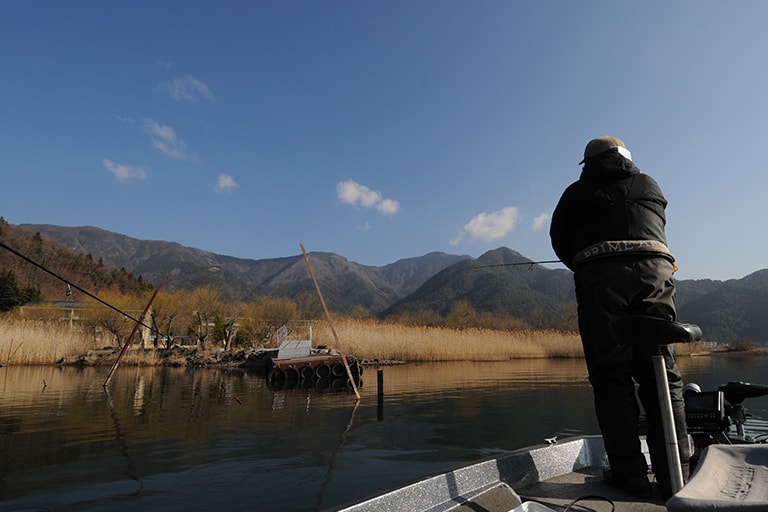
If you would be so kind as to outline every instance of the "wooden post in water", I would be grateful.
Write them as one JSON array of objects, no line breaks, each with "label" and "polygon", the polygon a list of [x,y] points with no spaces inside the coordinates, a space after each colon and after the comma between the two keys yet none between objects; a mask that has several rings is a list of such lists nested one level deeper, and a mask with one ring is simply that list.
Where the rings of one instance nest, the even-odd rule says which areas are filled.
[{"label": "wooden post in water", "polygon": [[142,324],[144,317],[150,308],[160,289],[163,285],[167,277],[167,273],[163,278],[151,297],[149,301],[137,321],[135,322],[134,327],[130,335],[124,344],[117,358],[103,384],[103,387],[107,387],[111,379],[123,356],[132,342],[132,340]]},{"label": "wooden post in water", "polygon": [[340,340],[334,326],[328,309],[309,260],[309,257],[302,243],[299,243],[306,263],[317,292],[332,333],[336,342],[349,379],[357,399],[360,400],[360,395],[358,391],[357,386],[353,377]]},{"label": "wooden post in water", "polygon": [[383,370],[379,369],[377,371],[377,420],[382,422],[384,418],[383,413],[383,402],[384,398],[383,379]]}]

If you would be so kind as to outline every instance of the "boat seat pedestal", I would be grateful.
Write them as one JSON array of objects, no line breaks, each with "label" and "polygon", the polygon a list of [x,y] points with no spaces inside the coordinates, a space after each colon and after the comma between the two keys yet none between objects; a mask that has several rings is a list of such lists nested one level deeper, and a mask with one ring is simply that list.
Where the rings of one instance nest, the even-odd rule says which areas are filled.
[{"label": "boat seat pedestal", "polygon": [[[701,339],[702,331],[698,326],[691,324],[685,324],[656,317],[639,315],[632,315],[619,318],[610,325],[615,342],[623,344],[662,345],[674,343],[696,341]],[[666,447],[666,451],[670,474],[672,491],[676,493],[682,489],[684,483],[675,426],[664,356],[660,353],[652,358],[660,407],[660,411]]]}]

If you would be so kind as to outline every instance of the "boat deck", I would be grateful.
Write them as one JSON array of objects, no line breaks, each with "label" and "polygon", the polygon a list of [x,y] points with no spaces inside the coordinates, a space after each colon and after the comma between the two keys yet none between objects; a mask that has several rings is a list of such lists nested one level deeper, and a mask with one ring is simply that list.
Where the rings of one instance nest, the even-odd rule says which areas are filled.
[{"label": "boat deck", "polygon": [[[583,437],[552,445],[542,445],[507,453],[476,463],[454,469],[393,490],[342,509],[346,512],[386,512],[401,511],[418,512],[510,512],[523,501],[534,500],[560,511],[578,497],[597,496],[613,501],[615,512],[666,512],[666,507],[660,496],[647,500],[639,500],[607,485],[603,480],[602,472],[607,463],[601,437]],[[611,502],[599,499],[580,501],[578,510],[592,509],[596,512],[611,511]]]},{"label": "boat deck", "polygon": [[[517,489],[518,494],[524,498],[531,498],[546,504],[551,503],[561,505],[566,505],[578,497],[589,495],[594,495],[610,499],[614,503],[616,512],[666,512],[666,508],[661,498],[657,495],[655,499],[646,501],[640,501],[619,490],[613,488],[604,483],[602,477],[602,467],[587,467],[580,470],[546,480],[521,489]],[[596,511],[611,511],[610,503],[599,500],[587,500],[578,502]]]},{"label": "boat deck", "polygon": [[[605,498],[613,503],[616,512],[666,512],[666,507],[660,497],[643,502],[607,485],[602,480],[602,467],[590,467],[543,481],[518,490],[519,497],[526,501],[532,500],[548,506],[555,510],[562,510],[575,499],[586,496],[593,497],[579,501],[577,510],[592,510],[596,512],[608,512],[612,510],[611,503],[601,498]],[[518,497],[504,484],[500,484],[451,509],[452,512],[509,512],[519,504]]]},{"label": "boat deck", "polygon": [[511,512],[523,502],[538,502],[552,510],[562,511],[576,499],[581,499],[572,510],[602,512],[687,512],[707,510],[765,512],[768,508],[768,444],[712,445],[703,451],[696,471],[684,488],[665,503],[654,484],[654,499],[639,500],[607,485],[603,478],[603,470],[608,464],[601,437],[587,436],[510,452],[426,478],[341,509],[346,512]]}]

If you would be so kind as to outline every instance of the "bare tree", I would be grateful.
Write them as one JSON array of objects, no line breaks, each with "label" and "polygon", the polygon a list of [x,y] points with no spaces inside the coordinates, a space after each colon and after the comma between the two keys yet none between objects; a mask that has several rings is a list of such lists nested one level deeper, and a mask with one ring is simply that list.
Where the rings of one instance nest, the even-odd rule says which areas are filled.
[{"label": "bare tree", "polygon": [[278,299],[262,296],[255,301],[242,306],[237,338],[245,342],[249,341],[266,345],[270,344],[278,328],[298,318],[297,305],[289,299]]},{"label": "bare tree", "polygon": [[224,309],[225,313],[221,316],[217,316],[215,323],[215,331],[216,337],[224,342],[225,351],[230,351],[240,326],[245,305],[238,302],[224,304]]},{"label": "bare tree", "polygon": [[155,332],[155,340],[154,345],[157,349],[161,341],[164,343],[164,348],[169,349],[172,343],[173,336],[178,334],[175,330],[178,319],[183,317],[183,314],[186,309],[187,293],[181,291],[167,292],[161,290],[158,294],[153,303],[149,316],[152,328]]},{"label": "bare tree", "polygon": [[446,326],[452,328],[459,330],[463,330],[471,326],[476,316],[476,311],[468,300],[461,300],[453,304],[446,318]]},{"label": "bare tree", "polygon": [[134,328],[135,322],[124,313],[128,314],[139,320],[135,315],[139,315],[143,308],[141,304],[143,300],[141,296],[125,295],[116,291],[106,290],[101,293],[100,298],[117,309],[108,308],[94,302],[94,306],[84,309],[84,321],[95,333],[100,330],[108,332],[114,339],[118,347],[121,348]]},{"label": "bare tree", "polygon": [[194,316],[193,324],[198,342],[203,349],[208,348],[209,337],[215,324],[216,317],[222,314],[224,308],[221,291],[213,286],[204,286],[193,291],[190,296],[189,304]]}]

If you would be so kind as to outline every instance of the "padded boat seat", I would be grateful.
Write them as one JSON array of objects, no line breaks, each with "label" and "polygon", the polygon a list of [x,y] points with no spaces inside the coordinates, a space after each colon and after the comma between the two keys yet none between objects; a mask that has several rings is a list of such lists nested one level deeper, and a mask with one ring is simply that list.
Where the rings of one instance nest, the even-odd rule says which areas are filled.
[{"label": "padded boat seat", "polygon": [[768,510],[768,444],[741,444],[739,445],[710,445],[703,450],[697,470],[686,485],[666,503],[668,512],[696,512],[705,511],[728,512],[764,512]]},{"label": "padded boat seat", "polygon": [[676,343],[688,343],[701,340],[703,332],[699,326],[692,324],[686,324],[656,317],[641,315],[631,315],[616,319],[609,325],[614,339],[623,344],[645,344],[658,345]]}]

